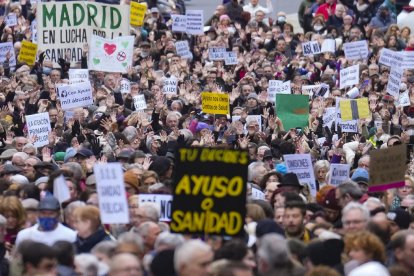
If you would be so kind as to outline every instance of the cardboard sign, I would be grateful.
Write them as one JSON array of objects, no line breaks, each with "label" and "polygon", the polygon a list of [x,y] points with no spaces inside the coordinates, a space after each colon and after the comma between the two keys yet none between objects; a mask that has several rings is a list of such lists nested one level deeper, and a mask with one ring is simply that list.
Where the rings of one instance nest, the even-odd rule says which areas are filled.
[{"label": "cardboard sign", "polygon": [[92,35],[91,40],[88,64],[89,69],[92,70],[111,72],[127,73],[128,67],[132,66],[132,61],[134,40],[134,36],[126,36],[118,37],[114,39],[105,39],[98,36]]},{"label": "cardboard sign", "polygon": [[139,3],[130,1],[130,25],[135,26],[142,26],[147,9],[147,7],[146,3]]},{"label": "cardboard sign", "polygon": [[62,174],[60,176],[54,179],[53,186],[53,195],[61,204],[71,198],[69,188],[67,184],[66,183],[65,179]]},{"label": "cardboard sign", "polygon": [[172,14],[171,13],[172,25],[172,31],[175,32],[180,32],[185,33],[187,30],[187,19],[186,15]]},{"label": "cardboard sign", "polygon": [[10,27],[16,26],[18,23],[17,16],[14,12],[9,14],[8,14],[5,19],[6,23],[7,26]]},{"label": "cardboard sign", "polygon": [[367,98],[361,98],[359,99],[355,99],[347,100],[345,99],[340,101],[340,105],[341,117],[342,121],[348,121],[360,119],[364,119],[370,116],[370,112]]},{"label": "cardboard sign", "polygon": [[303,54],[304,56],[308,56],[315,55],[321,53],[321,49],[318,42],[316,41],[309,41],[307,42],[302,42],[302,46]]},{"label": "cardboard sign", "polygon": [[186,13],[186,31],[188,34],[195,35],[200,35],[204,34],[204,27],[203,10],[187,10]]},{"label": "cardboard sign", "polygon": [[253,187],[252,189],[252,193],[251,197],[252,199],[265,200],[265,194],[261,191],[260,190]]},{"label": "cardboard sign", "polygon": [[343,47],[345,55],[345,57],[349,60],[354,60],[365,59],[367,58],[369,54],[367,41],[365,40],[361,40],[363,41],[358,41],[346,43],[344,43]]},{"label": "cardboard sign", "polygon": [[342,89],[347,86],[350,86],[355,85],[359,83],[359,65],[355,65],[340,70],[340,89]]},{"label": "cardboard sign", "polygon": [[103,224],[118,224],[129,223],[129,212],[125,190],[122,167],[120,163],[108,163],[104,164],[94,164],[94,174],[96,178],[96,184],[99,201],[100,216]]},{"label": "cardboard sign", "polygon": [[316,196],[317,191],[316,186],[316,182],[315,180],[313,167],[310,154],[290,154],[283,156],[286,166],[288,172],[291,172],[296,174],[298,178],[300,183],[306,183],[308,186],[312,196]]},{"label": "cardboard sign", "polygon": [[214,93],[206,92],[202,92],[202,112],[209,114],[223,114],[225,115],[230,114],[229,96],[228,94]]},{"label": "cardboard sign", "polygon": [[407,167],[406,163],[407,159],[407,146],[403,144],[380,150],[375,150],[370,152],[371,159],[370,163],[369,178],[369,192],[373,192],[382,191],[393,188],[402,187],[405,185],[405,174]]},{"label": "cardboard sign", "polygon": [[225,60],[226,48],[221,48],[213,47],[208,49],[209,55],[209,59],[212,60]]},{"label": "cardboard sign", "polygon": [[88,82],[89,80],[89,73],[88,69],[69,69],[69,83],[72,84],[84,82]]},{"label": "cardboard sign", "polygon": [[324,113],[323,116],[323,127],[326,127],[331,128],[332,124],[334,123],[337,116],[337,112],[335,107],[328,107],[330,108],[326,108]]},{"label": "cardboard sign", "polygon": [[336,186],[340,185],[340,184],[349,180],[350,167],[349,164],[331,164],[329,174],[330,184]]},{"label": "cardboard sign", "polygon": [[123,78],[120,83],[120,90],[122,94],[126,94],[131,92],[131,88],[130,81],[127,79],[125,79]]},{"label": "cardboard sign", "polygon": [[401,106],[408,106],[410,105],[410,101],[408,91],[405,92],[400,94],[399,97],[398,102],[400,107]]},{"label": "cardboard sign", "polygon": [[192,58],[192,54],[189,47],[188,41],[179,41],[175,42],[176,51],[177,55],[178,55],[183,58]]},{"label": "cardboard sign", "polygon": [[7,42],[3,43],[0,43],[0,63],[2,63],[2,64],[6,61],[6,57],[9,52],[10,54],[9,65],[12,67],[16,66],[16,58],[14,49],[13,44],[12,42]]},{"label": "cardboard sign", "polygon": [[160,211],[160,221],[168,222],[171,221],[171,210],[173,197],[172,195],[156,194],[139,194],[138,196],[139,200],[139,204],[147,202],[151,202],[156,204],[159,205]]},{"label": "cardboard sign", "polygon": [[282,94],[276,94],[276,108],[278,117],[282,120],[285,129],[288,129],[308,126],[309,110],[309,100],[308,96],[304,95]]},{"label": "cardboard sign", "polygon": [[23,40],[21,46],[21,48],[19,54],[18,59],[20,62],[24,62],[28,65],[34,65],[35,61],[36,61],[37,49],[37,44],[30,42],[26,40]]},{"label": "cardboard sign", "polygon": [[175,233],[200,234],[206,234],[235,236],[243,233],[245,214],[247,179],[247,173],[249,160],[248,151],[243,151],[213,148],[179,148],[176,155],[175,174],[173,189],[173,194],[171,231]]},{"label": "cardboard sign", "polygon": [[[38,3],[36,15],[39,47],[40,51],[45,51],[45,59],[50,60],[54,63],[54,67],[59,67],[58,63],[58,59],[70,56],[72,66],[81,61],[83,50],[83,45],[87,44],[91,45],[91,35],[98,35],[104,38],[111,39],[120,36],[125,36],[130,35],[130,5],[112,5],[94,2],[72,1],[74,2],[61,1],[63,2],[44,2]],[[94,50],[88,53],[92,55]]]},{"label": "cardboard sign", "polygon": [[48,139],[50,131],[51,133],[51,128],[49,115],[48,111],[43,113],[35,114],[26,116],[26,120],[28,129],[28,134],[30,139],[32,139],[36,138],[34,144],[37,147],[41,147],[49,144],[49,140]]},{"label": "cardboard sign", "polygon": [[335,53],[336,49],[336,43],[334,39],[325,39],[322,44],[321,51],[323,53],[328,52]]},{"label": "cardboard sign", "polygon": [[225,65],[236,65],[238,64],[237,53],[235,52],[229,51],[231,52],[226,52],[225,55],[225,59],[224,57],[225,63]]},{"label": "cardboard sign", "polygon": [[388,81],[386,89],[386,91],[396,99],[398,99],[400,93],[399,93],[401,81],[403,76],[404,70],[402,67],[394,67],[396,66],[392,67],[390,72]]},{"label": "cardboard sign", "polygon": [[57,87],[57,94],[60,100],[63,111],[64,110],[72,109],[77,107],[81,107],[88,106],[93,104],[92,88],[90,82],[84,82],[75,84],[68,85],[64,85]]},{"label": "cardboard sign", "polygon": [[135,110],[140,111],[138,110],[143,110],[148,107],[147,106],[145,99],[145,96],[141,94],[141,95],[134,96],[133,98]]},{"label": "cardboard sign", "polygon": [[164,94],[169,94],[176,95],[177,93],[177,87],[178,79],[173,76],[169,77],[171,78],[167,78],[164,80],[163,91]]},{"label": "cardboard sign", "polygon": [[403,65],[404,58],[401,52],[397,52],[384,48],[383,48],[380,53],[379,63],[383,64],[390,67],[402,67]]}]

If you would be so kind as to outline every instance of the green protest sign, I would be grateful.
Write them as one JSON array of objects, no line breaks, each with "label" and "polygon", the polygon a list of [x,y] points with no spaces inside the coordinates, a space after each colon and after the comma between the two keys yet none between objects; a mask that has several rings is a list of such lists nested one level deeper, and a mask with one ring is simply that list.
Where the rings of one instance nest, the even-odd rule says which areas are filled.
[{"label": "green protest sign", "polygon": [[282,120],[284,128],[288,130],[292,128],[302,127],[308,126],[309,106],[309,96],[305,95],[281,94],[276,94],[276,113],[278,117]]}]

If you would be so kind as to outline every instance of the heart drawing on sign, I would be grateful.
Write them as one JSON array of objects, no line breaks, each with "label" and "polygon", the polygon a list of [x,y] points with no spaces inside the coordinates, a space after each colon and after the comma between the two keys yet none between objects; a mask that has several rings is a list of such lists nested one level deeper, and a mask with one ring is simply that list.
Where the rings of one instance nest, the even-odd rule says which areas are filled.
[{"label": "heart drawing on sign", "polygon": [[100,59],[96,58],[93,58],[93,62],[95,66],[96,65],[100,63]]},{"label": "heart drawing on sign", "polygon": [[125,41],[123,42],[122,43],[123,47],[126,49],[128,47],[129,43],[129,41]]},{"label": "heart drawing on sign", "polygon": [[111,44],[105,43],[104,46],[104,50],[108,55],[112,55],[115,51],[116,50],[116,46],[115,44]]},{"label": "heart drawing on sign", "polygon": [[125,68],[126,67],[128,63],[127,62],[123,62],[122,64]]}]

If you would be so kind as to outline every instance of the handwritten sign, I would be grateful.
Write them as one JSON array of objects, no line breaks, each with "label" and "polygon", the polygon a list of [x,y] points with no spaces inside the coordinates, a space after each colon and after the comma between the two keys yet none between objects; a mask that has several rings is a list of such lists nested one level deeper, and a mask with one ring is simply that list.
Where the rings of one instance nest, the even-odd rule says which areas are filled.
[{"label": "handwritten sign", "polygon": [[401,52],[397,52],[384,48],[383,48],[380,53],[379,63],[383,64],[387,66],[392,67],[396,66],[397,67],[401,67],[403,66],[404,58]]},{"label": "handwritten sign", "polygon": [[100,216],[103,224],[118,224],[129,223],[129,213],[123,177],[122,167],[120,163],[108,163],[104,164],[94,164],[94,175],[96,176],[97,190],[99,201]]},{"label": "handwritten sign", "polygon": [[408,91],[407,91],[405,92],[404,92],[399,95],[399,99],[398,100],[399,106],[408,106],[410,105],[410,101],[408,93]]},{"label": "handwritten sign", "polygon": [[70,84],[85,82],[89,81],[89,73],[88,69],[69,69],[69,80]]},{"label": "handwritten sign", "polygon": [[331,108],[326,108],[324,113],[323,116],[323,127],[327,127],[331,128],[332,124],[334,123],[337,116],[337,112],[335,107],[329,107]]},{"label": "handwritten sign", "polygon": [[226,52],[226,48],[222,48],[214,47],[208,49],[209,55],[209,59],[212,60],[224,60],[225,58]]},{"label": "handwritten sign", "polygon": [[147,7],[146,3],[140,3],[130,1],[130,24],[133,26],[142,26],[143,24],[144,19],[146,11],[147,11]]},{"label": "handwritten sign", "polygon": [[237,53],[235,52],[229,51],[231,52],[226,52],[225,55],[225,59],[224,57],[225,63],[225,65],[234,65],[238,64]]},{"label": "handwritten sign", "polygon": [[171,13],[172,25],[172,31],[175,32],[180,32],[185,33],[187,30],[187,19],[186,15],[172,14]]},{"label": "handwritten sign", "polygon": [[168,222],[171,221],[171,215],[172,199],[173,199],[172,195],[156,194],[139,194],[138,198],[139,200],[139,204],[147,202],[151,202],[156,204],[159,206],[160,210],[160,221]]},{"label": "handwritten sign", "polygon": [[268,101],[274,103],[276,99],[276,94],[290,94],[291,92],[291,82],[289,81],[284,82],[276,80],[269,80],[269,83],[267,99]]},{"label": "handwritten sign", "polygon": [[388,82],[387,84],[386,91],[396,99],[400,98],[399,97],[399,93],[401,81],[403,76],[404,70],[402,67],[399,67],[393,66],[391,69],[389,76]]},{"label": "handwritten sign", "polygon": [[92,88],[90,82],[83,82],[75,84],[67,85],[62,85],[57,87],[57,93],[63,110],[72,109],[78,107],[88,106],[93,104]]},{"label": "handwritten sign", "polygon": [[336,186],[340,185],[340,184],[349,180],[350,167],[349,164],[331,164],[329,174],[330,184]]},{"label": "handwritten sign", "polygon": [[171,78],[167,78],[164,80],[163,91],[164,94],[169,94],[176,95],[177,93],[177,87],[178,79],[173,76],[169,77]]},{"label": "handwritten sign", "polygon": [[130,81],[127,79],[123,78],[120,83],[120,90],[122,94],[126,94],[130,93],[131,89]]},{"label": "handwritten sign", "polygon": [[48,138],[51,131],[51,128],[49,115],[48,111],[43,113],[35,114],[26,116],[26,120],[28,129],[28,132],[29,138],[35,140],[34,145],[37,147],[41,147],[49,144],[49,142]]},{"label": "handwritten sign", "polygon": [[355,65],[340,70],[340,89],[345,88],[343,87],[354,85],[359,83],[359,65]]},{"label": "handwritten sign", "polygon": [[177,55],[178,55],[183,58],[192,58],[192,54],[189,47],[188,41],[179,41],[175,42],[176,51]]},{"label": "handwritten sign", "polygon": [[321,49],[319,43],[316,41],[309,41],[307,42],[302,42],[302,46],[303,54],[304,56],[308,56],[315,55],[321,53]]},{"label": "handwritten sign", "polygon": [[345,56],[348,60],[352,60],[365,59],[367,58],[369,54],[367,41],[366,40],[363,40],[359,41],[352,42],[346,43],[344,43],[343,47],[345,55]]},{"label": "handwritten sign", "polygon": [[230,114],[229,98],[229,94],[214,93],[206,92],[202,92],[202,112],[209,114],[223,114],[225,115]]},{"label": "handwritten sign", "polygon": [[203,10],[187,10],[186,13],[186,30],[188,34],[195,35],[199,35],[204,34],[204,27]]},{"label": "handwritten sign", "polygon": [[13,67],[16,66],[16,58],[14,49],[13,44],[12,42],[6,42],[4,43],[0,43],[0,63],[4,63],[6,61],[8,53],[10,55],[9,64],[9,65]]},{"label": "handwritten sign", "polygon": [[147,106],[145,99],[145,96],[141,94],[141,95],[134,96],[133,98],[135,110],[140,111],[138,110],[143,110],[148,107]]},{"label": "handwritten sign", "polygon": [[306,183],[308,186],[312,196],[316,196],[316,183],[311,158],[309,154],[289,154],[283,156],[286,166],[288,172],[291,172],[296,174],[300,182]]},{"label": "handwritten sign", "polygon": [[20,52],[18,58],[18,59],[20,62],[24,62],[28,65],[34,65],[34,64],[36,60],[37,48],[37,44],[30,42],[26,40],[23,40],[21,46]]},{"label": "handwritten sign", "polygon": [[8,27],[12,27],[17,25],[18,23],[16,14],[14,12],[9,14],[8,14],[6,18],[5,17],[6,24]]}]

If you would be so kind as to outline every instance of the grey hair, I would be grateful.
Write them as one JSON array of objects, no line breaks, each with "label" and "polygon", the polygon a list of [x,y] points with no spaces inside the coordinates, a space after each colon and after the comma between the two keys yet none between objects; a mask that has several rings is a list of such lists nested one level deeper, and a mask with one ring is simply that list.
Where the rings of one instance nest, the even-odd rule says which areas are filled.
[{"label": "grey hair", "polygon": [[250,181],[250,182],[256,177],[257,173],[257,168],[261,166],[264,166],[264,163],[260,161],[258,161],[251,163],[248,167],[248,181]]},{"label": "grey hair", "polygon": [[145,214],[148,218],[149,220],[153,222],[158,223],[160,215],[160,213],[159,206],[156,204],[152,202],[146,202],[139,204],[139,206],[140,210],[141,208],[145,209]]},{"label": "grey hair", "polygon": [[100,242],[93,247],[91,251],[92,254],[100,253],[105,255],[109,257],[110,258],[115,254],[115,250],[117,245],[116,241],[111,240],[108,240]]},{"label": "grey hair", "polygon": [[[378,206],[385,207],[383,203],[382,204],[381,200],[375,197],[370,197],[362,204],[363,206],[368,208],[369,203],[374,204]],[[413,197],[414,199],[414,194]]]},{"label": "grey hair", "polygon": [[156,239],[154,247],[155,251],[156,249],[157,251],[160,246],[165,246],[169,248],[175,248],[182,245],[185,241],[184,237],[180,234],[176,234],[168,232],[161,232]]},{"label": "grey hair", "polygon": [[210,246],[204,242],[200,240],[191,240],[184,242],[182,245],[175,249],[174,260],[174,268],[178,274],[180,270],[183,265],[192,262],[193,260],[192,256],[197,252],[212,252],[212,250]]},{"label": "grey hair", "polygon": [[352,181],[347,181],[337,186],[337,188],[342,196],[349,194],[352,199],[354,200],[358,200],[362,197],[363,193],[362,191],[356,182]]},{"label": "grey hair", "polygon": [[65,207],[64,212],[64,217],[67,218],[76,208],[86,206],[86,203],[82,201],[77,200],[70,203]]},{"label": "grey hair", "polygon": [[18,152],[13,154],[13,158],[15,157],[19,157],[24,160],[27,160],[29,157],[29,155],[24,152]]},{"label": "grey hair", "polygon": [[64,164],[63,163],[62,168],[65,169],[69,170],[73,173],[73,177],[78,181],[80,181],[83,175],[83,171],[81,166],[79,163],[75,162],[68,162]]},{"label": "grey hair", "polygon": [[267,234],[260,239],[260,243],[257,254],[260,259],[267,263],[269,267],[275,268],[284,266],[290,263],[290,258],[291,256],[287,240],[279,234],[271,233],[272,234]]},{"label": "grey hair", "polygon": [[98,258],[95,256],[91,254],[87,254],[83,253],[75,256],[75,262],[77,269],[78,267],[82,275],[102,275],[106,274],[109,270],[109,268],[106,264],[99,262]]},{"label": "grey hair", "polygon": [[356,202],[350,202],[343,208],[342,213],[342,222],[344,222],[344,216],[349,212],[352,210],[360,210],[365,220],[368,222],[370,218],[370,212],[368,209],[368,208],[361,204]]},{"label": "grey hair", "polygon": [[141,237],[145,239],[148,235],[151,225],[157,225],[159,227],[157,223],[150,221],[149,221],[141,223],[137,228],[136,227],[134,232],[135,232],[142,236]]},{"label": "grey hair", "polygon": [[136,245],[139,248],[140,252],[144,252],[144,241],[142,237],[137,233],[133,232],[123,232],[118,238],[118,244],[123,243],[132,243]]},{"label": "grey hair", "polygon": [[131,142],[137,137],[138,133],[136,128],[132,126],[129,126],[125,128],[122,133],[127,139],[127,140]]},{"label": "grey hair", "polygon": [[318,160],[314,165],[314,169],[315,173],[322,168],[326,168],[329,172],[330,167],[330,163],[326,160]]},{"label": "grey hair", "polygon": [[37,154],[37,149],[33,144],[29,143],[25,145],[24,145],[22,149],[23,152],[25,149],[34,149],[34,153]]},{"label": "grey hair", "polygon": [[358,161],[358,166],[362,164],[363,160],[366,159],[370,160],[370,156],[367,154],[363,155]]}]

